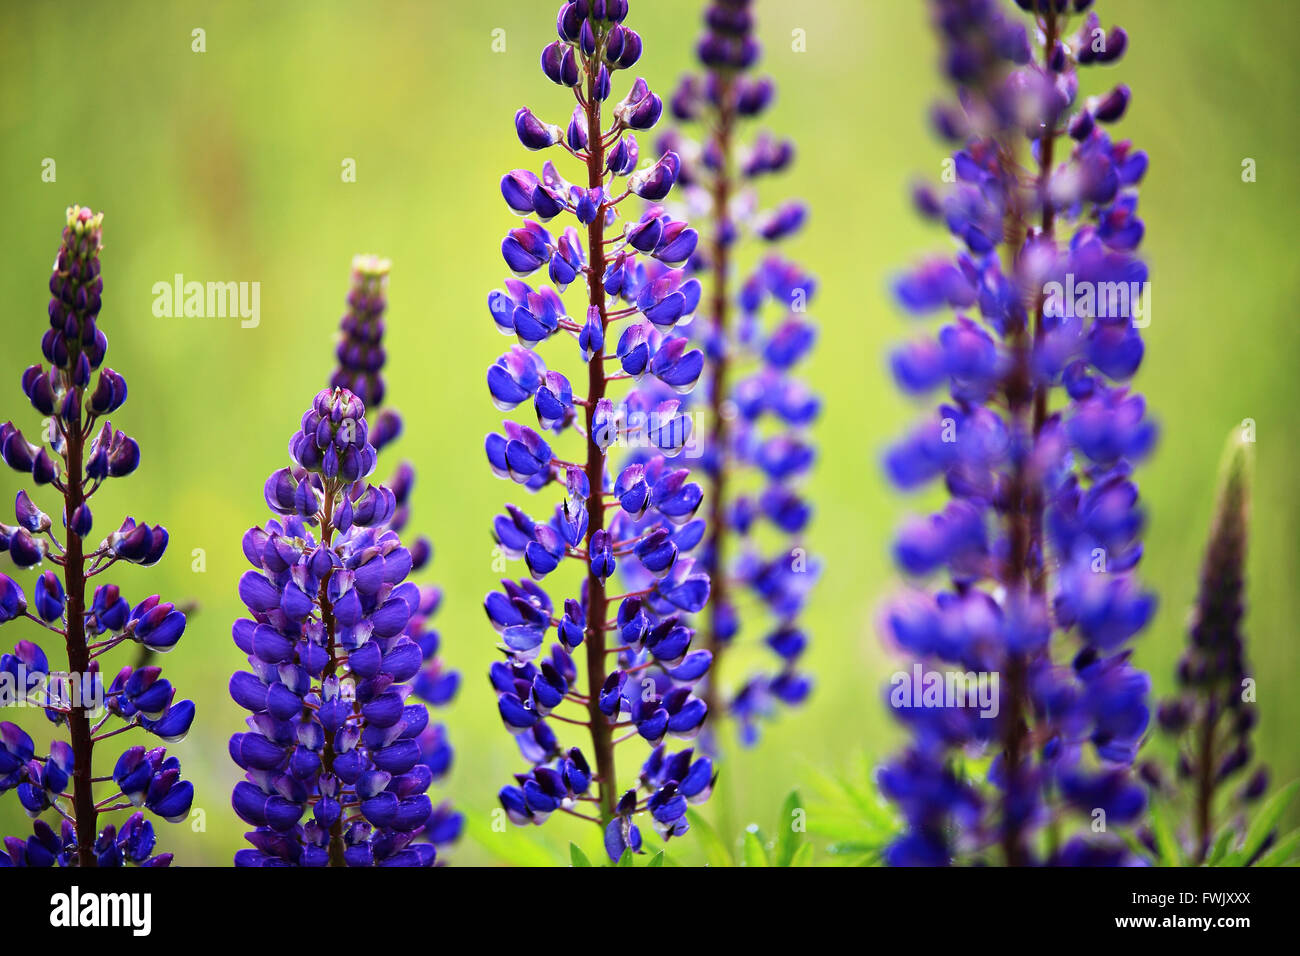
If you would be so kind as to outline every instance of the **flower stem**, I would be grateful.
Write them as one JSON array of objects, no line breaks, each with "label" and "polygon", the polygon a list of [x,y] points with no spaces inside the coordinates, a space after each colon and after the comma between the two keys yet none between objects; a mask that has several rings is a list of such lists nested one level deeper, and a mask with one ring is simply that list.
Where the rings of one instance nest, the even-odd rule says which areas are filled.
[{"label": "flower stem", "polygon": [[[1041,232],[1044,237],[1052,238],[1054,226],[1054,207],[1049,198],[1050,178],[1054,160],[1054,150],[1057,131],[1054,123],[1043,130],[1040,140],[1037,198],[1042,203]],[[1030,547],[1040,555],[1032,573],[1032,589],[1034,594],[1040,596],[1046,593],[1046,563],[1042,558],[1043,522],[1044,509],[1040,490],[1035,489],[1030,504]],[[1043,384],[1035,384],[1033,394],[1033,434],[1036,441],[1047,418],[1048,390]],[[1050,13],[1046,16],[1044,56],[1045,68],[1058,41],[1060,21],[1056,14]],[[1037,294],[1034,317],[1033,340],[1035,348],[1041,347],[1045,333],[1044,320],[1045,294]]]},{"label": "flower stem", "polygon": [[[1030,746],[1027,663],[1023,654],[1009,653],[1005,662],[1010,708],[1004,733],[1005,785],[1001,830],[1002,855],[1007,866],[1019,866],[1028,863],[1020,817],[1024,783],[1022,768]],[[1008,503],[1010,553],[1004,581],[1009,595],[1023,594],[1026,588],[1038,597],[1046,593],[1045,566],[1042,555],[1043,496],[1024,461],[1015,463]],[[1043,335],[1043,295],[1036,295],[1032,330],[1020,326],[1013,331],[1010,344],[1015,363],[1005,386],[1007,407],[1017,429],[1028,425],[1035,443],[1047,415],[1047,391],[1033,381],[1032,354]],[[1045,236],[1052,234],[1053,212],[1046,191],[1053,161],[1055,126],[1044,129],[1040,139],[1039,162],[1035,199],[1042,204],[1042,231]],[[1016,241],[1009,265],[1013,269],[1028,231],[1021,198],[1011,199]],[[1045,14],[1043,55],[1046,67],[1059,34],[1059,19],[1055,13]],[[1018,181],[1007,195],[1018,198],[1020,193]],[[1012,163],[1009,175],[1017,178]]]},{"label": "flower stem", "polygon": [[725,642],[720,634],[727,597],[725,565],[727,420],[725,410],[729,353],[728,334],[730,298],[728,285],[730,269],[728,235],[729,231],[728,206],[730,201],[732,166],[732,135],[735,116],[731,80],[724,76],[721,80],[719,116],[714,140],[721,164],[713,183],[712,207],[711,294],[712,331],[717,353],[711,369],[710,388],[710,447],[715,450],[714,466],[711,470],[710,510],[708,524],[711,540],[709,569],[712,592],[709,608],[707,647],[712,652],[712,664],[703,692],[709,715],[715,720],[719,719],[721,660]]},{"label": "flower stem", "polygon": [[[605,624],[608,602],[603,583],[588,564],[586,618],[587,693],[590,730],[599,784],[602,825],[614,817],[616,796],[615,758],[610,726],[599,706],[600,692],[606,678],[606,639]],[[587,450],[585,472],[589,488],[586,505],[589,520],[584,547],[591,553],[591,537],[605,526],[605,510],[603,506],[604,474],[604,453],[593,437],[597,431],[594,419],[598,402],[605,397],[607,383],[604,362],[593,360],[588,363],[588,386],[585,413]],[[596,189],[603,185],[605,145],[601,137],[601,102],[595,93],[601,55],[599,50],[587,63],[587,93],[584,104],[590,138],[586,160],[589,188]],[[590,307],[596,310],[603,331],[609,323],[603,277],[606,266],[604,238],[606,204],[602,203],[591,223],[587,227],[589,270],[587,281]]]},{"label": "flower stem", "polygon": [[1195,812],[1196,842],[1193,858],[1197,864],[1201,863],[1209,848],[1212,829],[1212,807],[1215,790],[1215,759],[1214,740],[1219,710],[1216,700],[1212,697],[1206,704],[1204,717],[1202,721],[1198,755]]},{"label": "flower stem", "polygon": [[[78,862],[81,867],[97,867],[94,846],[98,831],[98,815],[93,792],[93,759],[94,741],[87,712],[83,707],[70,707],[67,716],[74,758],[73,779],[73,796]],[[65,529],[64,589],[66,594],[66,648],[70,674],[80,679],[89,672],[90,654],[85,633],[85,563],[82,539],[70,529]],[[65,460],[67,468],[65,487],[65,515],[72,516],[84,502],[83,474],[84,438],[80,427],[69,429],[65,442]],[[64,371],[65,386],[80,393],[83,389],[74,385],[70,374]]]},{"label": "flower stem", "polygon": [[[321,618],[326,637],[326,649],[329,661],[322,675],[322,683],[335,675],[338,663],[335,657],[336,624],[329,592],[329,585],[332,575],[332,569],[322,577],[318,595],[321,612]],[[328,865],[332,867],[346,867],[343,836],[343,818],[341,813],[330,829],[329,838]],[[321,546],[330,547],[334,531],[332,516],[335,492],[331,482],[325,481],[324,500],[321,516]],[[333,775],[335,755],[332,735],[327,735],[322,756],[323,772]]]}]

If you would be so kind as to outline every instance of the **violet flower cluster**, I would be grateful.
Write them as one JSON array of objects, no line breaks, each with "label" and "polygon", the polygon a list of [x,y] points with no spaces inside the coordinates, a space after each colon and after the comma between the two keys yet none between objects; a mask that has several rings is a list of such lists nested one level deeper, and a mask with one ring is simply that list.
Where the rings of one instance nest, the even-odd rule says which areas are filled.
[{"label": "violet flower cluster", "polygon": [[252,668],[235,674],[229,684],[233,700],[249,712],[248,731],[231,737],[229,755],[247,774],[232,793],[235,812],[256,829],[246,835],[253,848],[236,852],[235,865],[367,866],[376,865],[429,866],[437,858],[434,845],[417,841],[435,812],[427,792],[436,771],[425,763],[420,739],[430,720],[424,704],[406,702],[425,657],[419,644],[404,633],[420,609],[420,589],[407,581],[413,556],[387,524],[396,512],[396,497],[389,488],[365,483],[377,463],[362,401],[344,388],[320,391],[290,441],[291,466],[272,473],[265,485],[265,502],[280,517],[245,533],[242,550],[254,569],[241,576],[238,593],[252,616],[235,622],[233,636]]},{"label": "violet flower cluster", "polygon": [[[1241,808],[1261,799],[1268,787],[1269,773],[1264,765],[1254,765],[1253,731],[1258,721],[1252,673],[1248,665],[1242,622],[1245,611],[1244,588],[1250,505],[1251,445],[1234,438],[1229,450],[1203,564],[1198,597],[1189,627],[1187,647],[1177,666],[1177,693],[1160,704],[1156,715],[1162,730],[1180,742],[1175,771],[1180,784],[1192,794],[1190,840],[1193,862],[1204,863],[1216,836],[1216,809]],[[1228,802],[1218,800],[1219,791],[1235,778],[1247,777]],[[1166,782],[1152,762],[1142,768],[1149,781],[1162,790]],[[1271,839],[1256,852],[1257,857],[1270,848]]]},{"label": "violet flower cluster", "polygon": [[[642,38],[626,25],[627,0],[572,0],[559,8],[556,40],[542,51],[541,68],[550,81],[570,89],[577,104],[566,126],[548,124],[525,107],[515,115],[517,137],[531,151],[558,147],[583,164],[582,180],[569,184],[549,161],[539,175],[519,168],[502,178],[501,193],[511,210],[525,218],[502,242],[503,257],[516,278],[488,297],[489,310],[499,330],[518,341],[489,368],[487,379],[493,402],[504,411],[531,403],[537,428],[509,420],[485,442],[492,472],[537,493],[553,484],[563,489],[563,500],[539,521],[512,504],[493,524],[501,556],[524,560],[530,575],[486,596],[485,608],[505,655],[489,673],[503,721],[531,768],[500,792],[501,805],[512,822],[539,824],[559,810],[600,824],[611,861],[642,848],[638,816],[645,812],[664,839],[687,831],[686,804],[707,799],[714,777],[711,761],[688,748],[671,751],[667,738],[690,739],[699,733],[709,710],[692,688],[707,675],[712,655],[697,648],[686,616],[702,611],[709,597],[709,578],[691,556],[706,530],[696,515],[704,494],[687,469],[670,463],[690,439],[691,423],[677,396],[690,392],[703,372],[703,355],[680,332],[700,302],[701,285],[681,268],[699,241],[691,226],[656,211],[620,224],[622,208],[632,195],[656,204],[667,197],[682,167],[674,152],[639,170],[637,133],[656,126],[663,104],[640,78],[618,102],[612,102],[612,76],[638,62]],[[577,342],[559,361],[585,365],[585,395],[540,356],[537,347],[561,332]],[[583,580],[576,594],[554,600],[539,583],[568,560],[580,566]],[[639,737],[653,748],[637,775],[617,776],[615,747]],[[574,460],[557,456],[550,443],[571,433],[579,439]],[[582,307],[571,317],[561,295],[571,283],[583,289]],[[583,746],[560,742],[556,725],[582,727]],[[630,449],[628,462],[618,469],[606,459],[613,447]],[[611,596],[607,583],[617,571],[633,590]],[[633,387],[616,405],[609,386],[626,380]],[[571,223],[561,232],[543,225],[559,216]],[[522,280],[543,269],[547,280],[533,287]],[[580,675],[578,649],[586,654]]]},{"label": "violet flower cluster", "polygon": [[[129,519],[93,547],[87,544],[93,529],[91,501],[107,480],[128,477],[140,463],[139,444],[107,420],[127,399],[127,385],[122,375],[103,365],[108,342],[98,323],[103,291],[100,262],[103,215],[75,205],[70,209],[50,281],[49,326],[40,343],[48,367],[33,364],[22,375],[23,392],[44,420],[38,445],[10,422],[0,425],[0,453],[7,465],[60,495],[62,535],[26,490],[18,493],[14,525],[0,524],[0,547],[20,570],[46,567],[32,584],[30,604],[22,585],[0,573],[0,625],[24,618],[54,635],[66,651],[66,671],[55,670],[40,643],[25,639],[0,656],[0,683],[9,704],[39,708],[57,731],[47,753],[38,753],[33,737],[16,723],[0,721],[0,794],[12,789],[35,824],[31,837],[6,836],[0,866],[168,866],[173,855],[156,852],[156,833],[144,811],[174,823],[189,818],[194,787],[180,778],[180,762],[162,746],[132,745],[118,752],[109,772],[101,743],[137,728],[167,744],[183,740],[195,716],[192,701],[179,700],[158,666],[125,666],[105,688],[101,660],[125,641],[159,652],[171,651],[185,631],[186,615],[154,594],[133,607],[115,584],[91,582],[119,562],[151,567],[163,557],[169,538],[165,528]],[[125,822],[101,824],[102,815],[131,810]],[[51,809],[62,819],[57,831],[40,816]]]},{"label": "violet flower cluster", "polygon": [[[1126,387],[1143,358],[1139,305],[1148,270],[1137,252],[1143,233],[1136,188],[1147,167],[1146,155],[1108,133],[1131,101],[1127,86],[1081,100],[1079,68],[1114,63],[1127,45],[1124,30],[1102,28],[1089,0],[1017,0],[1031,21],[1005,15],[998,0],[932,0],[945,66],[960,101],[936,111],[937,126],[958,147],[947,167],[955,181],[943,196],[923,187],[916,198],[923,215],[945,225],[961,246],[956,256],[930,260],[897,283],[898,297],[914,313],[957,312],[935,337],[920,338],[893,353],[892,373],[908,395],[947,391],[937,410],[887,453],[886,470],[898,487],[917,490],[941,478],[951,500],[940,512],[907,522],[894,545],[898,564],[918,582],[887,609],[887,630],[899,647],[916,658],[921,686],[897,679],[890,702],[913,735],[911,746],[879,771],[880,785],[905,815],[908,830],[886,853],[894,865],[990,860],[995,845],[1004,863],[1100,864],[1130,859],[1124,844],[1111,831],[1136,819],[1146,800],[1129,767],[1147,727],[1149,679],[1130,664],[1128,643],[1147,625],[1156,603],[1135,578],[1143,519],[1131,468],[1149,452],[1156,436],[1140,395]],[[982,709],[944,693],[955,677],[996,679],[994,707]],[[1069,823],[1072,809],[1089,821],[1080,833]],[[990,757],[983,780],[971,752]],[[941,573],[946,584],[926,587],[925,580]]]},{"label": "violet flower cluster", "polygon": [[[700,554],[714,584],[706,635],[715,659],[705,695],[714,713],[727,712],[737,719],[744,744],[757,740],[759,718],[772,713],[778,704],[799,705],[811,691],[811,680],[798,666],[809,639],[797,620],[819,571],[802,541],[813,509],[799,487],[817,457],[807,431],[820,412],[820,401],[794,371],[815,345],[816,329],[807,313],[817,283],[800,265],[772,251],[777,243],[799,232],[808,214],[804,204],[793,200],[760,212],[755,188],[768,177],[790,168],[795,146],[763,130],[746,147],[739,139],[744,124],[761,116],[775,97],[772,79],[752,75],[761,50],[755,37],[751,0],[714,0],[705,11],[706,31],[696,50],[704,72],[685,76],[669,105],[679,124],[698,124],[705,139],[697,144],[675,130],[661,139],[660,150],[682,156],[679,178],[688,208],[699,211],[711,221],[711,242],[694,253],[687,266],[704,284],[709,320],[694,331],[707,356],[707,412],[710,424],[702,465],[708,479],[709,533]],[[773,621],[764,641],[777,660],[772,672],[755,674],[727,695],[720,686],[719,662],[742,628],[737,605],[743,591],[751,592]],[[756,533],[764,521],[786,540],[776,553],[766,555]],[[756,263],[742,262],[747,240],[764,249]]]},{"label": "violet flower cluster", "polygon": [[236,865],[427,866],[436,862],[436,848],[455,842],[463,828],[463,816],[444,803],[434,808],[427,789],[447,775],[454,755],[444,727],[430,723],[426,705],[446,705],[455,695],[460,678],[439,661],[440,636],[429,625],[441,601],[441,592],[406,580],[429,563],[432,547],[422,537],[408,550],[399,537],[407,522],[414,470],[404,461],[386,486],[363,481],[375,470],[379,450],[400,435],[402,424],[397,412],[377,409],[384,398],[383,320],[390,263],[371,255],[355,259],[331,387],[319,393],[289,444],[293,465],[273,473],[264,488],[268,507],[283,517],[246,533],[243,552],[256,569],[241,577],[240,594],[253,616],[235,623],[234,638],[253,668],[231,679],[231,696],[251,713],[248,732],[232,737],[230,755],[248,776],[234,791],[235,812],[257,829],[247,835],[254,848],[237,852]]}]

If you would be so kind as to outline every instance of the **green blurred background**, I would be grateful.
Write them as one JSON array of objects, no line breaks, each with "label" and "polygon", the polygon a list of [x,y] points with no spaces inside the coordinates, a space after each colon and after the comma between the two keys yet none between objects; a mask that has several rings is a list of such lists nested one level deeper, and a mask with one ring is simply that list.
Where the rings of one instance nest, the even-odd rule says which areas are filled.
[{"label": "green blurred background", "polygon": [[[105,211],[103,327],[111,340],[109,363],[128,377],[132,399],[115,417],[143,446],[141,471],[96,497],[96,540],[128,513],[171,529],[170,553],[156,570],[123,569],[115,578],[134,602],[152,592],[202,605],[177,650],[163,660],[170,680],[200,708],[193,732],[177,747],[207,828],[161,825],[179,863],[227,864],[244,828],[228,808],[236,772],[225,745],[244,717],[226,697],[227,676],[244,662],[231,641],[242,530],[265,519],[261,482],[284,462],[287,437],[329,371],[353,253],[391,256],[388,389],[408,428],[384,470],[404,455],[418,466],[413,528],[434,538],[446,661],[464,674],[459,701],[443,713],[458,755],[447,791],[470,817],[470,835],[449,858],[461,863],[561,860],[570,837],[597,853],[599,841],[576,820],[493,833],[494,793],[522,763],[499,723],[484,671],[496,652],[479,601],[492,586],[490,517],[519,491],[488,472],[481,437],[501,421],[487,398],[482,372],[504,347],[483,303],[504,274],[497,243],[513,222],[496,189],[503,171],[541,162],[517,144],[510,119],[521,104],[563,123],[572,105],[537,69],[539,49],[552,38],[556,1],[472,3],[159,3],[5,4],[0,26],[0,156],[5,184],[0,259],[2,417],[38,429],[18,386],[19,371],[38,358],[49,270],[68,203]],[[1249,417],[1258,423],[1258,478],[1249,583],[1251,644],[1262,716],[1258,747],[1282,780],[1299,774],[1296,621],[1300,617],[1295,432],[1298,285],[1292,242],[1298,139],[1291,105],[1300,97],[1290,35],[1267,0],[1100,0],[1102,20],[1128,28],[1131,50],[1118,67],[1084,73],[1085,94],[1123,80],[1136,96],[1121,130],[1152,157],[1142,194],[1154,311],[1140,384],[1164,427],[1161,448],[1140,476],[1151,516],[1143,575],[1161,594],[1161,614],[1136,651],[1159,691],[1168,690],[1195,581],[1220,450],[1228,431]],[[750,821],[770,825],[786,792],[885,756],[900,737],[877,700],[894,662],[878,640],[874,616],[896,579],[887,556],[892,531],[909,505],[881,481],[877,457],[913,416],[884,373],[884,350],[911,330],[885,291],[892,273],[947,241],[911,215],[906,188],[914,176],[937,177],[943,152],[924,120],[939,87],[924,6],[891,0],[758,1],[765,65],[781,91],[766,123],[799,143],[796,170],[766,188],[769,200],[798,192],[814,210],[810,228],[787,249],[822,277],[814,312],[823,334],[808,373],[827,401],[816,437],[823,454],[811,488],[819,515],[810,542],[826,569],[807,616],[818,688],[808,706],[767,729],[760,749],[730,752],[723,789],[706,813],[733,834]],[[644,35],[646,54],[635,70],[665,95],[691,61],[701,3],[638,0],[628,23]],[[260,282],[261,326],[243,330],[236,319],[154,318],[151,286],[178,273],[190,280]],[[0,800],[0,833],[27,829],[16,799]],[[701,859],[690,836],[669,849],[676,862]],[[11,501],[20,485],[9,470],[0,475],[0,498]],[[1242,183],[1243,158],[1257,160],[1258,182]],[[356,159],[357,182],[340,181],[344,159]],[[193,29],[206,30],[206,53],[191,52]],[[57,182],[41,181],[44,158],[57,162]],[[792,50],[793,30],[806,30],[807,53]],[[192,571],[193,549],[204,549],[206,571]],[[17,624],[5,630],[5,646],[27,633]],[[504,31],[506,52],[492,52],[496,28]]]}]

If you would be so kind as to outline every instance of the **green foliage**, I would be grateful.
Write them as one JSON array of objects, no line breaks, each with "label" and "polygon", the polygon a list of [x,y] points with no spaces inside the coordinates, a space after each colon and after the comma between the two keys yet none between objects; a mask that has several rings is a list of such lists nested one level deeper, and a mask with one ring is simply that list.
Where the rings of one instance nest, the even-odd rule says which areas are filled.
[{"label": "green foliage", "polygon": [[808,812],[797,791],[792,791],[783,802],[774,831],[777,835],[774,840],[768,840],[756,823],[746,828],[742,841],[742,861],[744,866],[773,867],[793,867],[810,865],[814,854],[813,845],[808,839]]},{"label": "green foliage", "polygon": [[[1250,823],[1240,846],[1237,850],[1226,854],[1221,865],[1228,866],[1244,866],[1257,855],[1271,835],[1275,835],[1283,814],[1300,790],[1300,781],[1293,781],[1264,802]],[[1276,841],[1270,849],[1254,864],[1261,866],[1275,866],[1300,863],[1295,852],[1300,835],[1300,831],[1292,831]]]},{"label": "green foliage", "polygon": [[797,791],[792,791],[783,803],[773,832],[778,835],[773,839],[768,839],[758,824],[750,824],[736,841],[735,848],[729,847],[709,822],[695,810],[688,808],[687,817],[699,848],[703,851],[707,865],[722,867],[742,866],[751,867],[799,867],[812,865],[815,850],[808,838],[806,809]]},{"label": "green foliage", "polygon": [[813,773],[811,784],[818,801],[809,814],[809,827],[814,834],[830,841],[827,850],[832,864],[851,866],[881,866],[884,851],[888,844],[902,832],[902,823],[878,792],[870,762],[863,758],[852,773],[839,776]]},{"label": "green foliage", "polygon": [[[584,852],[574,843],[570,843],[570,866],[575,867],[592,867],[593,865]],[[631,867],[636,866],[637,857],[629,848],[622,855],[616,864],[609,864],[610,866],[623,867]],[[665,852],[661,850],[649,857],[644,865],[648,867],[661,867],[665,865]],[[645,857],[646,853],[640,856]]]},{"label": "green foliage", "polygon": [[767,852],[760,830],[755,826],[745,831],[743,839],[743,865],[749,867],[766,867],[770,865]]},{"label": "green foliage", "polygon": [[536,835],[523,828],[511,825],[502,830],[495,829],[489,817],[468,815],[466,825],[466,838],[478,846],[498,864],[527,867],[552,866],[559,855],[558,849],[537,840]]},{"label": "green foliage", "polygon": [[687,809],[687,819],[698,845],[704,854],[707,865],[724,867],[735,865],[730,851],[709,822],[695,809]]},{"label": "green foliage", "polygon": [[[1279,827],[1286,812],[1300,791],[1300,781],[1294,781],[1277,791],[1265,801],[1248,821],[1232,820],[1219,829],[1201,865],[1211,867],[1241,867],[1249,865],[1261,867],[1300,866],[1300,828],[1278,836]],[[1184,841],[1180,841],[1170,818],[1168,801],[1153,799],[1147,814],[1155,850],[1130,835],[1124,835],[1132,851],[1151,865],[1171,867],[1195,865],[1192,854],[1188,852]]]},{"label": "green foliage", "polygon": [[575,843],[570,843],[570,854],[571,866],[576,867],[591,867],[592,864],[580,848]]},{"label": "green foliage", "polygon": [[1160,866],[1185,866],[1187,861],[1165,808],[1160,802],[1152,801],[1148,811],[1152,834],[1156,847],[1156,858]]}]

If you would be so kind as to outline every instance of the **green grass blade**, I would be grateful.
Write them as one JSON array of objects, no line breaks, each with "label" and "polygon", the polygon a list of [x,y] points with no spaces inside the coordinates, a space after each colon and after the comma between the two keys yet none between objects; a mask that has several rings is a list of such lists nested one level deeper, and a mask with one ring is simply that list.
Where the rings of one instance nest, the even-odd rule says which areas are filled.
[{"label": "green grass blade", "polygon": [[696,811],[692,809],[687,809],[687,818],[692,831],[696,833],[697,843],[703,851],[708,865],[726,867],[734,866],[735,862],[725,843],[721,840],[714,828]]},{"label": "green grass blade", "polygon": [[571,866],[578,867],[591,867],[592,865],[588,858],[578,846],[574,843],[570,843],[570,858]]}]

